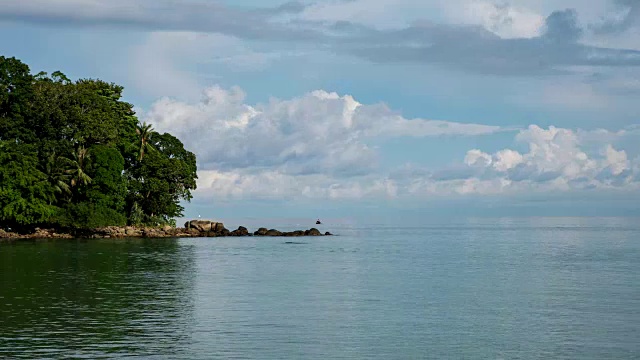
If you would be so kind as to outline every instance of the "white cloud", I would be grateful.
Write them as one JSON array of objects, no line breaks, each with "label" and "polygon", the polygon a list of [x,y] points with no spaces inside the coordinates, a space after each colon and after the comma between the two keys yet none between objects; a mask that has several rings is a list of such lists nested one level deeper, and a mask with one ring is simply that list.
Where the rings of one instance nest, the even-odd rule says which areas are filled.
[{"label": "white cloud", "polygon": [[513,168],[518,165],[522,163],[524,160],[523,156],[519,152],[509,149],[498,151],[495,155],[496,160],[494,164],[494,168],[499,171],[506,171]]},{"label": "white cloud", "polygon": [[619,131],[597,130],[585,131],[532,125],[515,136],[516,141],[528,147],[527,153],[507,148],[490,154],[479,149],[470,150],[461,163],[453,165],[452,169],[434,170],[398,165],[397,169],[383,168],[378,161],[382,150],[371,145],[377,139],[393,137],[474,136],[502,131],[500,127],[420,119],[406,119],[382,104],[372,105],[362,104],[350,96],[319,90],[288,100],[274,99],[265,104],[248,105],[245,101],[245,93],[239,88],[226,89],[214,87],[205,90],[199,103],[190,103],[164,98],[156,102],[147,114],[145,120],[152,123],[158,131],[170,131],[183,140],[188,148],[197,153],[199,161],[199,184],[198,197],[232,199],[345,199],[384,198],[415,199],[428,197],[503,194],[600,189],[638,190],[639,160],[629,160],[626,150],[614,145],[617,139],[639,136],[634,128]]},{"label": "white cloud", "polygon": [[500,127],[475,124],[466,124],[435,120],[407,119],[389,109],[384,105],[362,105],[349,95],[342,96],[324,91],[315,91],[297,98],[286,100],[273,99],[266,104],[251,105],[245,104],[245,93],[239,88],[225,89],[214,87],[205,90],[200,103],[186,103],[166,98],[156,101],[146,115],[146,120],[154,124],[158,130],[175,133],[197,152],[202,169],[276,168],[285,174],[304,174],[317,173],[353,176],[371,172],[376,166],[378,154],[369,143],[372,139],[407,136],[416,137],[455,135],[466,136],[488,134],[500,131]]},{"label": "white cloud", "polygon": [[531,38],[541,35],[544,26],[545,16],[524,7],[517,7],[506,4],[500,4],[488,1],[466,1],[464,5],[450,6],[454,4],[443,5],[445,10],[449,15],[450,21],[456,22],[461,21],[467,24],[480,25],[486,29],[503,38]]},{"label": "white cloud", "polygon": [[348,21],[381,29],[400,28],[418,21],[459,25],[478,25],[503,38],[530,38],[540,35],[543,27],[545,15],[531,10],[524,6],[512,6],[508,4],[490,1],[472,0],[441,0],[433,1],[397,0],[355,0],[353,1],[336,1],[320,2],[308,7],[300,15],[300,19],[315,21]]},{"label": "white cloud", "polygon": [[615,150],[612,145],[608,145],[605,150],[606,160],[605,164],[610,168],[613,175],[619,175],[625,171],[630,169],[630,163],[627,157],[626,152],[622,150],[620,151]]},{"label": "white cloud", "polygon": [[398,191],[395,181],[370,175],[353,178],[338,178],[323,174],[294,175],[281,172],[277,170],[236,169],[227,171],[205,170],[199,171],[198,188],[198,196],[205,199],[211,198],[220,199],[283,200],[287,201],[304,199],[323,200],[358,200],[366,198],[395,198]]},{"label": "white cloud", "polygon": [[[594,134],[607,135],[601,138],[605,140],[618,136],[622,136],[624,132],[613,133],[600,130],[589,132],[555,128],[551,126],[547,130],[532,124],[528,129],[522,131],[516,136],[516,140],[529,146],[529,152],[522,154],[514,150],[506,149],[491,155],[475,150],[468,151],[467,159],[485,159],[481,162],[475,161],[465,161],[470,165],[482,165],[485,171],[474,175],[485,179],[499,179],[512,182],[507,186],[515,188],[526,188],[530,190],[561,190],[620,187],[629,184],[635,171],[624,150],[617,150],[610,143],[599,142],[600,152],[594,152],[587,148],[589,143],[593,144]],[[636,189],[639,184],[634,184]]]},{"label": "white cloud", "polygon": [[469,166],[477,166],[475,165],[483,166],[487,166],[491,165],[492,159],[490,155],[483,152],[477,149],[472,150],[468,151],[464,159],[464,163]]}]

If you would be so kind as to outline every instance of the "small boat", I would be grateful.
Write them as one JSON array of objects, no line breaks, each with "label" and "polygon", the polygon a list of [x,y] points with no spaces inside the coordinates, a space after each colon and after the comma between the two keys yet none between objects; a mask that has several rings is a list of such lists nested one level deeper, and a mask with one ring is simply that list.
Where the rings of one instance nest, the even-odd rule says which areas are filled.
[{"label": "small boat", "polygon": [[322,224],[320,220],[318,219],[316,222],[316,224]]}]

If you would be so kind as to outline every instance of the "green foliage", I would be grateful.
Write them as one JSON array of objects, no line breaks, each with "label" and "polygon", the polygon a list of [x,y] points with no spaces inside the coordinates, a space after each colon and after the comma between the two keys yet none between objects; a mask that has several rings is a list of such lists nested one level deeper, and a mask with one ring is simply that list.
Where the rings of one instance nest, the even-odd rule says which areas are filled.
[{"label": "green foliage", "polygon": [[128,221],[130,225],[138,226],[143,224],[144,222],[144,214],[142,210],[138,204],[134,202],[131,208]]},{"label": "green foliage", "polygon": [[125,160],[117,149],[101,145],[97,145],[91,148],[91,161],[88,166],[87,173],[93,180],[90,185],[86,188],[84,195],[89,202],[120,212],[124,211],[127,189],[125,179],[123,176]]},{"label": "green foliage", "polygon": [[37,156],[32,145],[20,145],[13,143],[3,142],[1,147],[0,156],[0,222],[15,227],[26,227],[47,222],[56,211],[56,207],[51,204],[54,197],[54,188],[48,183],[46,174],[37,169]]},{"label": "green foliage", "polygon": [[85,171],[86,164],[89,159],[89,154],[87,149],[81,146],[76,150],[72,153],[70,158],[64,158],[65,166],[66,166],[65,173],[69,176],[70,180],[70,184],[72,188],[78,185],[82,185],[86,186],[91,183],[92,179]]},{"label": "green foliage", "polygon": [[140,163],[129,171],[132,177],[129,201],[140,205],[150,222],[154,224],[162,223],[167,224],[170,218],[182,216],[183,208],[180,204],[180,199],[191,200],[191,190],[196,188],[197,169],[195,155],[184,149],[183,144],[176,138],[169,134],[152,133],[151,144],[157,150],[148,153]]},{"label": "green foliage", "polygon": [[123,87],[99,80],[89,79],[73,81],[61,72],[31,74],[28,66],[14,58],[0,57],[0,224],[29,226],[40,225],[54,225],[82,228],[98,227],[128,223],[136,225],[172,224],[172,217],[182,216],[181,200],[191,200],[191,192],[196,186],[196,162],[194,154],[186,150],[178,139],[169,134],[157,134],[150,124],[140,123],[136,116],[132,105],[121,100]]},{"label": "green foliage", "polygon": [[69,204],[61,211],[57,219],[57,224],[65,227],[74,228],[100,228],[110,226],[121,226],[126,225],[127,221],[125,215],[105,206],[88,202],[82,202]]},{"label": "green foliage", "polygon": [[24,127],[24,121],[28,114],[28,108],[33,96],[32,84],[34,80],[27,65],[14,58],[6,58],[0,55],[0,140],[4,140],[18,138],[27,138],[35,142],[33,129]]},{"label": "green foliage", "polygon": [[139,149],[138,153],[139,155],[138,160],[141,161],[144,157],[145,152],[155,151],[155,149],[151,143],[151,138],[154,131],[151,125],[146,123],[136,126],[136,134],[138,135]]},{"label": "green foliage", "polygon": [[67,195],[71,195],[70,176],[65,170],[63,164],[65,159],[56,155],[55,153],[51,153],[46,160],[44,172],[50,185],[53,189],[55,193],[62,196]]}]

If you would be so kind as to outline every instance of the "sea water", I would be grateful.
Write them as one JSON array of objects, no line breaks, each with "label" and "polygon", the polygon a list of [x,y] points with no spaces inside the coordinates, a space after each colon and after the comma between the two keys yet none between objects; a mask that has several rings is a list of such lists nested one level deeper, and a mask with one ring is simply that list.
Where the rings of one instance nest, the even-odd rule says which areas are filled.
[{"label": "sea water", "polygon": [[[229,238],[156,240],[83,240],[0,244],[0,358],[123,358],[136,356],[153,359],[629,359],[640,358],[640,220],[629,218],[523,218],[519,219],[469,219],[407,224],[374,224],[325,221],[319,230],[335,232],[339,236],[311,238]],[[291,222],[279,225],[284,230],[316,226]]]}]

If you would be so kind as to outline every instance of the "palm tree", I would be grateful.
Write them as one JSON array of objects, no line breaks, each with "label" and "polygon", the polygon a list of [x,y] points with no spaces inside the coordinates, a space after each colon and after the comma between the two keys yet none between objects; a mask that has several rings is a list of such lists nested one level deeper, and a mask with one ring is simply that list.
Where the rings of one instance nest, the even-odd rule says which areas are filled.
[{"label": "palm tree", "polygon": [[81,184],[87,185],[91,183],[92,179],[88,176],[84,170],[85,168],[85,161],[89,158],[89,154],[88,149],[81,146],[76,151],[72,153],[72,159],[65,159],[67,169],[65,171],[66,174],[70,176],[70,183],[71,187],[75,187],[76,185]]},{"label": "palm tree", "polygon": [[63,167],[64,163],[67,159],[57,156],[56,156],[55,152],[50,154],[47,158],[45,169],[45,173],[47,176],[49,182],[53,188],[56,193],[63,193],[69,195],[71,194],[71,190],[68,183],[70,179],[70,175],[66,173]]},{"label": "palm tree", "polygon": [[138,160],[140,161],[144,158],[145,150],[149,152],[155,150],[149,142],[154,131],[151,124],[145,122],[141,125],[136,125],[136,133],[138,134],[140,143],[139,158]]}]

